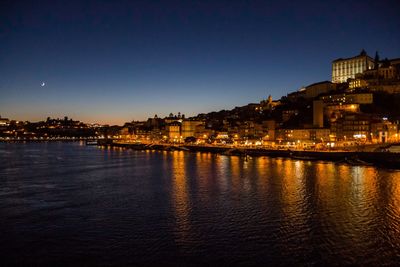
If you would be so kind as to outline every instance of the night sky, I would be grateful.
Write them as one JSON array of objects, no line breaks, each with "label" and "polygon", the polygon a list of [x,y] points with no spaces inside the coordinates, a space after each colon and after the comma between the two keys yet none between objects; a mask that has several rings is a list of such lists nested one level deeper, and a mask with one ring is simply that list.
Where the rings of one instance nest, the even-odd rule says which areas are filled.
[{"label": "night sky", "polygon": [[180,112],[188,116],[224,109],[229,109],[265,99],[270,93],[276,99],[309,84],[331,79],[331,61],[340,57],[349,57],[359,54],[363,47],[373,58],[377,49],[381,57],[400,58],[400,1],[323,1],[319,2],[293,1],[78,1],[4,1],[0,3],[0,116],[12,119],[37,121],[52,117],[68,116],[81,121],[118,124],[133,120],[144,120],[157,114],[161,117]]}]

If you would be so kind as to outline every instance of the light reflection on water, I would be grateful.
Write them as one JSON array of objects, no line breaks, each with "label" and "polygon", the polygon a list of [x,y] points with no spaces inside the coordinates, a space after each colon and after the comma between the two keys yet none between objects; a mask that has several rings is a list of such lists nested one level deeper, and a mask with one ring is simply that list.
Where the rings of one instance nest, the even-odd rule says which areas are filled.
[{"label": "light reflection on water", "polygon": [[176,232],[178,236],[176,240],[184,242],[188,237],[190,230],[189,210],[190,206],[188,194],[187,176],[186,171],[186,165],[184,152],[181,151],[177,152],[173,152],[172,159],[172,189],[171,196],[174,207],[176,219]]},{"label": "light reflection on water", "polygon": [[53,143],[29,144],[0,144],[0,178],[0,230],[4,241],[0,246],[5,255],[3,262],[7,265],[64,263],[68,265],[78,262],[90,264],[123,265],[185,264],[264,265],[395,265],[400,259],[400,172],[375,168],[323,162],[312,162],[279,158],[257,157],[246,160],[240,157],[198,153],[148,151],[144,152],[118,149],[104,149],[74,144]]}]

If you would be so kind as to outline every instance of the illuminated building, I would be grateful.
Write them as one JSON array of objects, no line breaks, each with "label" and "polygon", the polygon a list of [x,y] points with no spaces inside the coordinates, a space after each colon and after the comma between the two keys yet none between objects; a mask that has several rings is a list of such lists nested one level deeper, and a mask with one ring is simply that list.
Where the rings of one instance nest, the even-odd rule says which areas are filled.
[{"label": "illuminated building", "polygon": [[183,138],[190,137],[194,137],[196,133],[196,129],[198,132],[199,127],[198,126],[204,125],[204,122],[196,120],[183,120],[181,124],[181,133],[183,137]]},{"label": "illuminated building", "polygon": [[373,59],[367,55],[367,54],[363,49],[360,54],[354,57],[342,59],[342,58],[337,59],[332,62],[332,83],[342,83],[347,82],[348,79],[354,79],[356,74],[362,73],[367,70],[373,69],[375,64]]},{"label": "illuminated building", "polygon": [[284,129],[280,130],[280,135],[282,135],[282,130],[283,132],[283,139],[286,141],[293,141],[302,140],[300,141],[306,140],[310,140],[310,133],[309,129]]},{"label": "illuminated building", "polygon": [[398,142],[399,138],[398,133],[398,125],[393,123],[389,121],[385,118],[382,119],[382,120],[371,123],[371,137],[373,142],[383,143],[390,142]]},{"label": "illuminated building", "polygon": [[249,139],[250,138],[262,138],[265,134],[264,127],[262,124],[253,122],[254,121],[245,121],[241,123],[240,122],[237,128],[238,134],[239,132],[240,137]]},{"label": "illuminated building", "polygon": [[324,106],[324,115],[329,118],[334,114],[348,112],[352,113],[356,113],[360,111],[359,104],[343,104],[339,103],[341,104],[328,104]]},{"label": "illuminated building", "polygon": [[290,142],[294,143],[298,145],[304,146],[322,142],[330,142],[330,129],[324,128],[312,128],[310,129],[281,129],[277,130],[277,139],[286,142]]},{"label": "illuminated building", "polygon": [[388,80],[399,80],[400,78],[400,59],[394,59],[390,60],[386,59],[382,61],[380,61],[376,64],[374,69],[370,69],[366,70],[361,74],[360,75],[356,75],[356,78],[361,78],[369,80],[369,79]]},{"label": "illuminated building", "polygon": [[8,127],[10,123],[9,119],[5,118],[1,118],[1,115],[0,118],[0,130],[6,130]]},{"label": "illuminated building", "polygon": [[224,139],[229,139],[229,136],[227,132],[218,132],[215,139],[219,140]]},{"label": "illuminated building", "polygon": [[354,80],[349,80],[349,88],[353,90],[359,88],[367,88],[371,91],[383,91],[391,94],[394,93],[400,93],[400,59],[394,59],[390,60],[386,59],[377,63],[374,69],[367,70],[360,74],[356,75]]},{"label": "illuminated building", "polygon": [[260,106],[261,110],[271,110],[275,109],[275,107],[280,105],[281,104],[279,100],[278,101],[274,100],[276,101],[273,100],[271,95],[269,95],[267,99],[268,100],[263,100],[260,102]]},{"label": "illuminated building", "polygon": [[341,117],[331,123],[331,131],[336,137],[337,141],[364,141],[371,140],[370,130],[371,120],[371,116],[369,115],[357,113],[344,113]]},{"label": "illuminated building", "polygon": [[368,84],[365,80],[357,78],[355,79],[353,79],[349,80],[349,88],[352,89],[361,88],[365,88],[369,85]]},{"label": "illuminated building", "polygon": [[166,129],[168,138],[170,142],[183,142],[183,141],[181,137],[181,123],[177,121],[175,121],[168,124],[167,123]]},{"label": "illuminated building", "polygon": [[133,136],[132,133],[131,129],[128,127],[123,127],[119,132],[119,137],[125,139],[129,139]]},{"label": "illuminated building", "polygon": [[366,70],[363,74],[364,77],[372,77],[381,79],[386,80],[392,80],[397,78],[397,69],[393,66],[388,66],[386,67],[380,67],[377,69]]},{"label": "illuminated building", "polygon": [[0,127],[4,127],[9,125],[10,123],[9,119],[5,118],[2,118],[0,115]]}]

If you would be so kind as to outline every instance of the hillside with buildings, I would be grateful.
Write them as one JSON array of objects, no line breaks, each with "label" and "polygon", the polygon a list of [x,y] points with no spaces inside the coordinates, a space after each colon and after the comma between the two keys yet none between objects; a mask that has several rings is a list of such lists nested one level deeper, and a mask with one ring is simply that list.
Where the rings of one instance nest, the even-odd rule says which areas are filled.
[{"label": "hillside with buildings", "polygon": [[171,114],[163,119],[156,117],[150,119],[146,122],[137,122],[127,123],[121,132],[123,138],[145,141],[156,141],[177,143],[190,142],[199,143],[258,145],[277,146],[293,146],[305,148],[319,146],[332,147],[368,143],[398,142],[398,127],[400,119],[400,109],[397,108],[400,103],[400,59],[388,59],[380,60],[377,53],[373,59],[363,50],[358,56],[337,59],[332,61],[332,80],[314,83],[277,100],[273,100],[271,96],[257,103],[253,103],[232,109],[200,114],[189,119],[180,114],[175,116]]},{"label": "hillside with buildings", "polygon": [[192,119],[205,121],[206,128],[214,130],[216,137],[223,136],[235,142],[274,144],[294,144],[306,147],[320,143],[332,145],[342,145],[360,143],[398,142],[398,126],[400,119],[400,110],[398,106],[400,102],[400,59],[390,59],[379,60],[378,52],[373,59],[363,50],[359,55],[349,58],[342,58],[332,61],[332,81],[325,81],[314,83],[275,101],[270,97],[258,103],[252,103],[242,107],[205,114],[200,114]]},{"label": "hillside with buildings", "polygon": [[131,142],[171,143],[230,144],[277,146],[286,146],[302,148],[344,146],[359,144],[395,142],[399,142],[400,100],[400,59],[388,59],[380,60],[377,52],[373,59],[363,49],[360,54],[353,57],[332,60],[332,81],[317,82],[275,100],[270,96],[266,99],[230,110],[223,110],[216,112],[205,113],[189,118],[180,113],[163,118],[156,116],[145,121],[133,121],[121,126],[93,126],[70,120],[53,120],[49,118],[45,122],[33,123],[12,121],[0,117],[0,137],[17,138],[76,136],[82,137],[95,135],[108,138],[115,138]]}]

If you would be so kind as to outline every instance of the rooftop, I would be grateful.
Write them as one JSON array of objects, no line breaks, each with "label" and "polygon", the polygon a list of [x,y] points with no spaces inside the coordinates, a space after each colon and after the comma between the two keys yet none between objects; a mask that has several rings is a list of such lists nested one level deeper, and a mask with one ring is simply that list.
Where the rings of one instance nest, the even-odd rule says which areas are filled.
[{"label": "rooftop", "polygon": [[366,57],[370,59],[371,60],[373,60],[373,58],[371,58],[371,57],[367,55],[366,51],[363,49],[359,55],[347,58],[339,58],[332,61],[332,62],[336,62],[340,61],[353,59],[362,57]]}]

